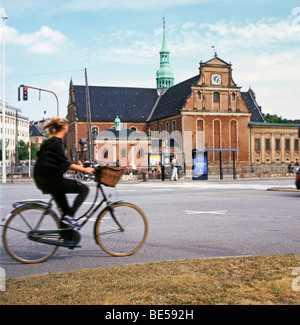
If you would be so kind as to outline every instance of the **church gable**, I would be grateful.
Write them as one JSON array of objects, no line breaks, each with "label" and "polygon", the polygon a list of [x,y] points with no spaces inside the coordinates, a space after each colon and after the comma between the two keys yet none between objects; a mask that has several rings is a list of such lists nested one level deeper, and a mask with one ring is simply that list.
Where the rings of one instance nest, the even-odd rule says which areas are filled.
[{"label": "church gable", "polygon": [[200,74],[199,85],[209,87],[238,87],[235,83],[232,78],[232,70],[231,65],[217,57],[214,58],[204,63],[200,62]]},{"label": "church gable", "polygon": [[209,65],[213,65],[228,66],[232,66],[226,62],[218,57],[216,55],[214,58],[206,62],[205,64]]}]

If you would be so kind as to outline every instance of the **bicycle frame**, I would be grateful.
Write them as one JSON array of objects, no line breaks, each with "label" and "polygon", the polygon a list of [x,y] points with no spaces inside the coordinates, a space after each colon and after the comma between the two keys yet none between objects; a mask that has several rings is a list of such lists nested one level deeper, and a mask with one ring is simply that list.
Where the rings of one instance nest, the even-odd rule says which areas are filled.
[{"label": "bicycle frame", "polygon": [[[81,226],[82,228],[94,214],[102,205],[105,202],[107,202],[107,207],[110,208],[110,205],[105,193],[101,185],[101,183],[97,183],[97,188],[93,204],[92,205],[83,215],[77,218],[76,217],[76,221],[86,218],[82,223]],[[95,205],[98,197],[99,192],[99,188],[103,197],[102,201],[94,208]],[[92,210],[93,208],[93,211],[91,211]],[[90,210],[91,212],[90,214]]]}]

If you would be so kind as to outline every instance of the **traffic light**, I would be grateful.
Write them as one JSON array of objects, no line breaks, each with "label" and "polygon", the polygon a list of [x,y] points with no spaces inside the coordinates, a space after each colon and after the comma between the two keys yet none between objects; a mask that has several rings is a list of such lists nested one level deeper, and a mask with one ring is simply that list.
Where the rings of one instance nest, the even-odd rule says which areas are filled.
[{"label": "traffic light", "polygon": [[23,100],[26,101],[28,100],[28,88],[27,87],[23,87]]}]

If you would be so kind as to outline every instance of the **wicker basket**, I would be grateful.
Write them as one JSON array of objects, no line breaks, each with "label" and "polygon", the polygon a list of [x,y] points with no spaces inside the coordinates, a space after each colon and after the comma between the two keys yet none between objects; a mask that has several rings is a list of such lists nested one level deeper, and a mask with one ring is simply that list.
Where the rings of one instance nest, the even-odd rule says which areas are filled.
[{"label": "wicker basket", "polygon": [[96,170],[95,175],[95,181],[110,187],[115,187],[118,182],[124,173],[125,169],[124,167],[120,167],[104,166]]}]

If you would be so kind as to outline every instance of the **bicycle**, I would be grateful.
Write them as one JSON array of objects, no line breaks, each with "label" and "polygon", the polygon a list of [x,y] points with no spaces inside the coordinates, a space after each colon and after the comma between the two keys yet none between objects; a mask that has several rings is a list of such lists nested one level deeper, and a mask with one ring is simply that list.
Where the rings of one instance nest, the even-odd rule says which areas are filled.
[{"label": "bicycle", "polygon": [[93,175],[95,174],[89,174],[80,172],[76,172],[75,177],[76,180],[81,181],[94,181],[95,176]]},{"label": "bicycle", "polygon": [[[51,207],[54,200],[52,197],[48,203],[40,200],[34,201],[21,201],[13,203],[14,208],[3,221],[3,230],[2,234],[4,247],[10,256],[17,261],[22,263],[29,264],[44,262],[50,258],[57,251],[59,247],[65,247],[72,249],[77,248],[81,238],[79,231],[62,224],[60,219]],[[146,216],[138,206],[127,202],[120,201],[110,202],[107,197],[103,189],[102,185],[114,187],[122,175],[122,168],[117,168],[106,166],[96,170],[96,192],[93,204],[84,214],[76,219],[77,221],[82,220],[80,230],[105,202],[107,206],[102,209],[97,218],[94,227],[94,238],[103,251],[113,256],[128,256],[136,252],[142,247],[146,240],[148,232],[148,224]],[[101,202],[95,205],[100,191],[103,198]],[[112,182],[112,176],[113,172],[115,178]]]}]

